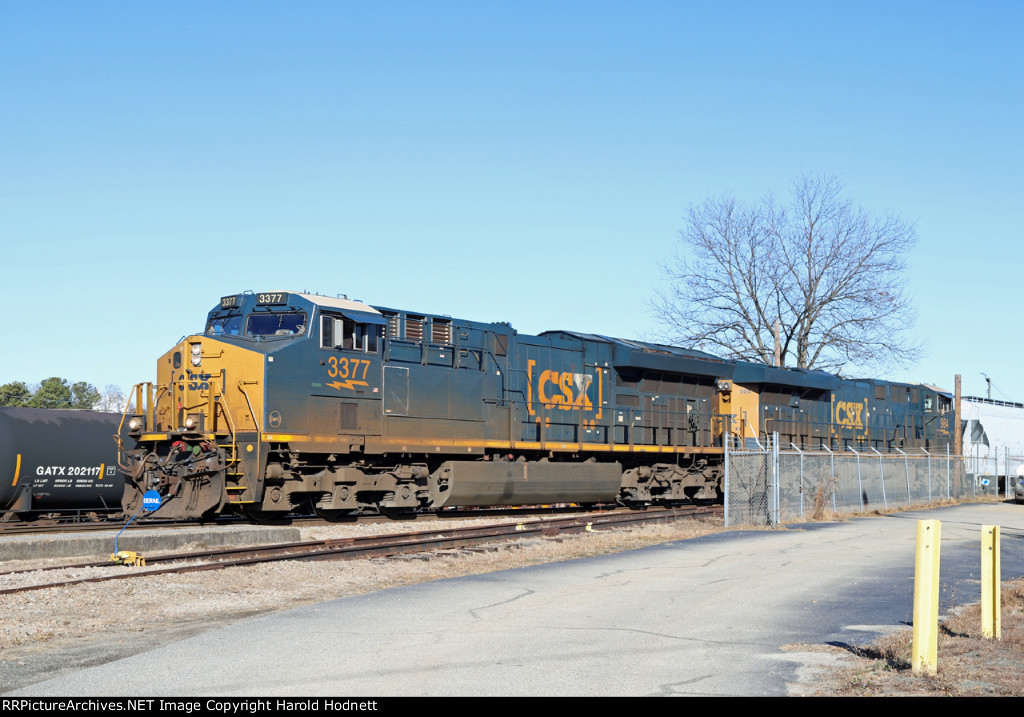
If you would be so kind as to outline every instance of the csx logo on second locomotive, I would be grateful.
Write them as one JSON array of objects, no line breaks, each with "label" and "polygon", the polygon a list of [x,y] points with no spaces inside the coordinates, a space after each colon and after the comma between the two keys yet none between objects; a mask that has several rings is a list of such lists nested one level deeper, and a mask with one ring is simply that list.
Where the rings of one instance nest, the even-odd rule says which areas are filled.
[{"label": "csx logo on second locomotive", "polygon": [[571,410],[575,408],[587,410],[593,410],[593,405],[588,395],[588,390],[594,377],[586,374],[545,370],[540,374],[537,384],[537,396],[538,402],[548,409],[557,406],[562,410]]},{"label": "csx logo on second locomotive", "polygon": [[841,426],[850,427],[863,428],[864,426],[862,415],[866,406],[862,403],[840,401],[835,404],[835,423]]},{"label": "csx logo on second locomotive", "polygon": [[[188,390],[209,390],[209,381],[212,376],[212,373],[194,373],[191,371],[187,371],[177,378],[179,382],[187,380]],[[184,386],[180,382],[179,386]],[[172,382],[174,380],[172,374]]]}]

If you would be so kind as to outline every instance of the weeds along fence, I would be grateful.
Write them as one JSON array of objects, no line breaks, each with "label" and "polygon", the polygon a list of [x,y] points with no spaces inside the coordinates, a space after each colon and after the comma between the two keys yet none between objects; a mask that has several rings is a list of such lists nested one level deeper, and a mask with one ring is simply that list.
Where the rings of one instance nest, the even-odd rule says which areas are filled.
[{"label": "weeds along fence", "polygon": [[940,500],[1005,495],[1012,498],[1018,472],[1024,473],[1024,457],[1001,456],[997,459],[929,453],[920,449],[915,453],[881,453],[877,451],[830,451],[826,446],[817,451],[801,450],[795,446],[785,448],[779,445],[776,435],[768,446],[756,449],[725,450],[725,502],[727,526],[754,525],[774,525],[796,519],[821,519],[828,515],[922,504]]}]

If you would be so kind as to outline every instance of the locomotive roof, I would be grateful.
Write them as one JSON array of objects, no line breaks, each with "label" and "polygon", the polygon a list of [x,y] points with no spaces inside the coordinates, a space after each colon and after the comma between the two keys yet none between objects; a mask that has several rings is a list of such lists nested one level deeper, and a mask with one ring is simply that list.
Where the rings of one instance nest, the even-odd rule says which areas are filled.
[{"label": "locomotive roof", "polygon": [[757,384],[774,384],[822,389],[835,389],[839,384],[840,378],[830,373],[818,370],[799,368],[785,368],[744,361],[737,361],[734,376],[736,382],[742,384],[748,383]]},{"label": "locomotive roof", "polygon": [[381,312],[369,305],[362,302],[338,297],[331,297],[315,294],[300,294],[297,295],[319,306],[345,311],[345,310],[372,314],[380,316]]},{"label": "locomotive roof", "polygon": [[823,371],[775,367],[751,362],[726,359],[698,350],[640,341],[614,338],[602,335],[568,331],[549,331],[541,334],[573,337],[578,339],[611,344],[615,349],[613,354],[616,365],[672,372],[713,375],[722,378],[731,378],[740,384],[776,384],[830,390],[837,386],[840,379],[834,375]]},{"label": "locomotive roof", "polygon": [[574,337],[580,339],[611,344],[625,348],[638,350],[646,352],[688,358],[693,358],[719,362],[724,362],[722,358],[705,352],[662,344],[658,344],[634,340],[623,339],[594,334],[561,330],[541,332],[540,336],[551,335],[561,335]]}]

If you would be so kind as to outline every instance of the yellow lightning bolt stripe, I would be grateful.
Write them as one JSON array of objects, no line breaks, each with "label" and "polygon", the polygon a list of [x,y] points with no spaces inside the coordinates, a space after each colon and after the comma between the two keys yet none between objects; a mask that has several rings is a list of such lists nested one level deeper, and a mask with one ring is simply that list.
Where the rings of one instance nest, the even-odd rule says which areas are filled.
[{"label": "yellow lightning bolt stripe", "polygon": [[357,386],[369,386],[368,382],[364,381],[350,380],[344,381],[336,381],[325,384],[325,385],[339,390],[342,388],[353,389]]}]

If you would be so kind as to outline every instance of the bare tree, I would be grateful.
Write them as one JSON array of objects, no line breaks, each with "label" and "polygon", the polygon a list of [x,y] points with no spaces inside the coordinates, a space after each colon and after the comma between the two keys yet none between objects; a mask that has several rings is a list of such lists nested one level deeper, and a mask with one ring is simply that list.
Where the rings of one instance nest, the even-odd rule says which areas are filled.
[{"label": "bare tree", "polygon": [[892,215],[874,217],[842,197],[842,187],[835,178],[806,175],[795,183],[791,202],[786,207],[770,195],[754,206],[743,206],[731,198],[711,198],[690,207],[675,258],[663,268],[671,285],[651,305],[664,330],[661,337],[669,342],[732,357],[767,363],[774,362],[773,323],[781,323],[782,365],[837,371],[852,363],[862,370],[906,363],[920,349],[907,339],[915,317],[904,287],[905,257],[917,240],[914,227]]},{"label": "bare tree", "polygon": [[122,412],[127,402],[126,398],[120,387],[114,384],[107,384],[100,395],[99,400],[94,409],[98,411],[113,412]]}]

